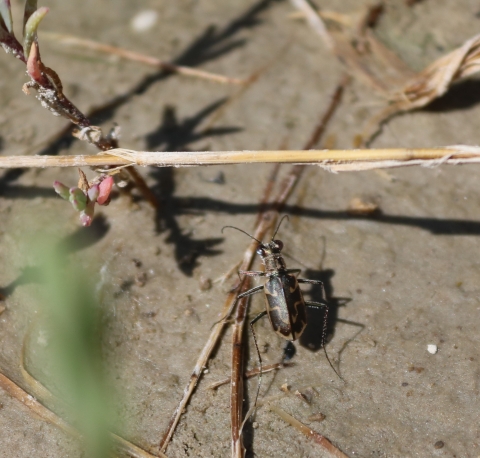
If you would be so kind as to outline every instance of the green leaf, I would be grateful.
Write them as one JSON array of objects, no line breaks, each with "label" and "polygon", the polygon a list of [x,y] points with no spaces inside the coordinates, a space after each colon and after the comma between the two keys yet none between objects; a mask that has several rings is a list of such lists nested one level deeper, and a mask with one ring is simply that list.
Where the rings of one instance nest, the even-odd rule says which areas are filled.
[{"label": "green leaf", "polygon": [[25,4],[24,13],[23,27],[25,32],[25,26],[27,22],[30,17],[37,9],[37,0],[26,0]]},{"label": "green leaf", "polygon": [[87,203],[87,197],[83,191],[81,189],[74,187],[75,188],[70,188],[69,192],[70,192],[69,200],[72,204],[75,210],[80,211],[81,211],[85,210]]},{"label": "green leaf", "polygon": [[43,276],[43,288],[37,298],[45,298],[40,304],[42,329],[48,334],[50,343],[46,349],[46,357],[51,363],[51,374],[54,378],[54,383],[66,404],[65,408],[70,408],[70,415],[83,436],[83,445],[88,458],[108,458],[110,444],[107,429],[111,420],[110,399],[107,387],[101,347],[103,329],[100,305],[97,300],[92,283],[96,273],[82,269],[79,263],[69,257],[69,247],[64,245],[56,246],[48,240],[34,237],[35,245],[29,249],[36,259],[36,263]]},{"label": "green leaf", "polygon": [[70,192],[69,188],[62,183],[56,180],[53,184],[54,189],[56,193],[60,195],[63,199],[68,200],[69,200],[70,196]]},{"label": "green leaf", "polygon": [[1,18],[0,22],[3,27],[12,35],[13,35],[13,31],[12,18],[11,11],[10,0],[0,0],[0,18]]},{"label": "green leaf", "polygon": [[45,7],[41,7],[32,14],[26,22],[24,29],[24,44],[23,42],[24,53],[27,59],[28,58],[33,41],[37,39],[37,30],[39,25],[41,21],[45,16],[48,13],[49,9]]}]

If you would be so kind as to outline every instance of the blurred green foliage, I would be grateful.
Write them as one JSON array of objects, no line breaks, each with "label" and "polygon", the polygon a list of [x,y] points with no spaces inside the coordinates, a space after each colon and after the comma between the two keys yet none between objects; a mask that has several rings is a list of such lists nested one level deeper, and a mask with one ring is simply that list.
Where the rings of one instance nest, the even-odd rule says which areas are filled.
[{"label": "blurred green foliage", "polygon": [[42,273],[42,280],[45,292],[41,301],[43,323],[47,331],[49,343],[47,350],[53,371],[54,383],[58,386],[63,399],[69,407],[69,416],[84,438],[84,447],[87,458],[104,458],[109,456],[110,445],[108,433],[110,405],[103,366],[101,347],[102,326],[101,313],[91,281],[95,276],[85,271],[76,263],[72,261],[67,253],[68,247],[56,245],[44,240],[36,243],[34,251]]}]

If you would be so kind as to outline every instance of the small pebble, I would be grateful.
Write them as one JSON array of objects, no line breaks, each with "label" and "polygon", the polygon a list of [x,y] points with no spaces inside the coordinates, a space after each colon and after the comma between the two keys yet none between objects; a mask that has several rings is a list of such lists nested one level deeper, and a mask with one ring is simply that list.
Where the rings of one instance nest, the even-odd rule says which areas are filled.
[{"label": "small pebble", "polygon": [[440,449],[444,447],[444,445],[445,445],[443,441],[437,441],[434,445],[434,446],[436,449]]},{"label": "small pebble", "polygon": [[140,33],[145,32],[153,28],[156,24],[158,20],[158,12],[154,10],[143,10],[138,13],[132,18],[131,23],[131,27],[135,32]]},{"label": "small pebble", "polygon": [[199,282],[199,286],[201,291],[206,291],[212,288],[212,282],[210,278],[208,278],[201,276]]},{"label": "small pebble", "polygon": [[307,403],[310,403],[308,399],[305,395],[306,394],[302,393],[298,390],[297,389],[294,393],[294,395]]},{"label": "small pebble", "polygon": [[437,345],[433,344],[429,344],[428,346],[427,344],[427,351],[431,354],[436,354],[438,352],[438,348]]},{"label": "small pebble", "polygon": [[140,287],[146,286],[145,285],[146,283],[148,278],[146,272],[141,272],[136,275],[134,279],[136,285]]},{"label": "small pebble", "polygon": [[322,413],[317,413],[319,414],[315,414],[309,417],[308,418],[309,421],[316,421],[321,422],[325,420],[327,416]]},{"label": "small pebble", "polygon": [[280,388],[283,392],[288,393],[290,390],[290,388],[288,384],[286,383],[284,383]]}]

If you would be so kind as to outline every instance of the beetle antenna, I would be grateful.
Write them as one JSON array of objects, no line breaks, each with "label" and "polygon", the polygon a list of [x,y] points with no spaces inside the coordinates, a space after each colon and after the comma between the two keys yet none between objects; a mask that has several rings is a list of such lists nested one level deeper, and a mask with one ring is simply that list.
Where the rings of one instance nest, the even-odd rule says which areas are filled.
[{"label": "beetle antenna", "polygon": [[284,215],[281,219],[272,237],[272,240],[274,240],[275,236],[277,233],[284,219],[285,219],[289,220],[289,216],[288,215]]},{"label": "beetle antenna", "polygon": [[256,241],[260,244],[262,244],[262,242],[245,231],[239,228],[232,226],[227,226],[229,225],[225,226],[221,229],[221,233],[223,233],[223,230],[226,228],[232,228],[237,230],[243,233],[252,239]]}]

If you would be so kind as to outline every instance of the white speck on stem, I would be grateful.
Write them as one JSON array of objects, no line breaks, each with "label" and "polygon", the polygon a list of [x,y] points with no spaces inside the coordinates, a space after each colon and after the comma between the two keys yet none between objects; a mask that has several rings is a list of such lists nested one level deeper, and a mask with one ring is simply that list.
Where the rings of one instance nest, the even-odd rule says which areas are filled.
[{"label": "white speck on stem", "polygon": [[428,344],[427,347],[427,351],[431,354],[436,354],[438,352],[438,348],[437,345],[433,344]]}]

